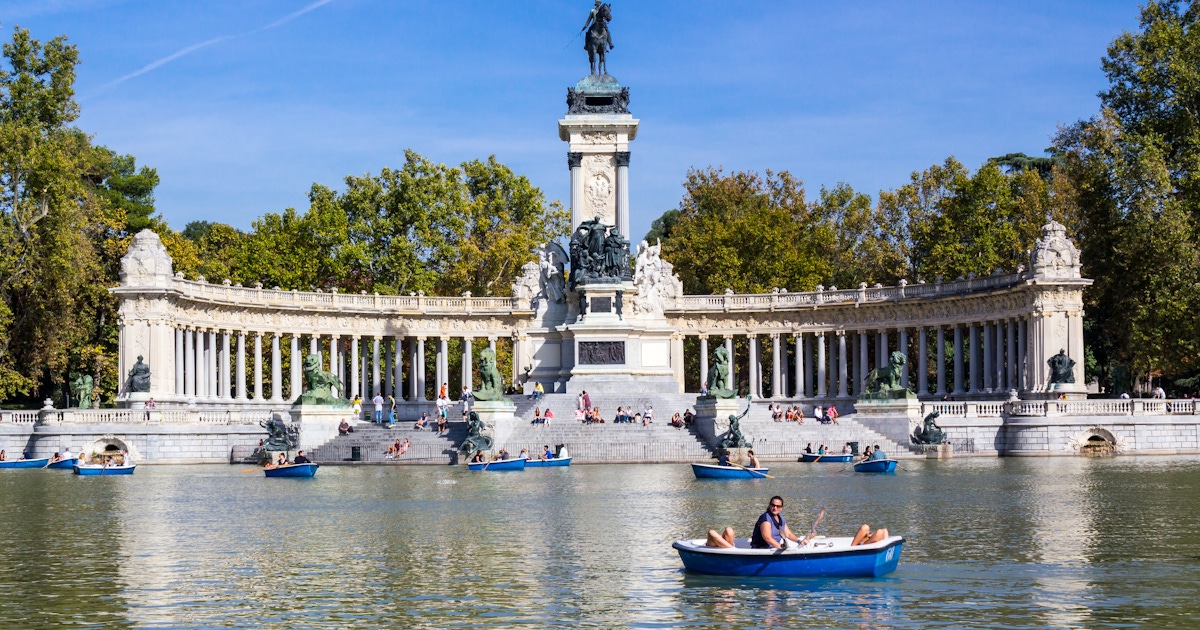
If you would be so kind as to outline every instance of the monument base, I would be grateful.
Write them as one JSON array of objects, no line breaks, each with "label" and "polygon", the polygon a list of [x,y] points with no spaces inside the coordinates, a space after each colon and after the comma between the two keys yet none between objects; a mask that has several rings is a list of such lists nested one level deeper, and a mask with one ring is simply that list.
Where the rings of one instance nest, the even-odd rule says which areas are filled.
[{"label": "monument base", "polygon": [[728,419],[730,415],[738,416],[740,412],[740,398],[723,399],[703,396],[697,398],[695,406],[696,412],[695,425],[699,434],[710,447],[716,448],[729,427]]},{"label": "monument base", "polygon": [[856,411],[854,419],[860,424],[884,436],[901,445],[910,445],[912,432],[923,420],[920,413],[920,402],[915,397],[886,400],[868,400],[860,399],[855,406]]},{"label": "monument base", "polygon": [[146,408],[146,404],[152,397],[150,393],[146,392],[133,392],[126,395],[123,400],[118,400],[118,407],[120,408],[137,410]]},{"label": "monument base", "polygon": [[953,449],[951,444],[931,444],[917,446],[927,459],[951,459],[953,456]]},{"label": "monument base", "polygon": [[1064,398],[1067,400],[1086,400],[1088,394],[1086,386],[1078,384],[1052,384],[1047,391],[1039,392],[1031,392],[1021,394],[1021,400],[1040,401],[1060,400]]},{"label": "monument base", "polygon": [[348,421],[353,420],[353,409],[346,407],[335,407],[320,405],[294,405],[290,410],[292,421],[299,429],[299,449],[310,451],[334,439],[338,434],[338,427],[343,419]]},{"label": "monument base", "polygon": [[515,406],[510,400],[500,400],[498,401],[477,401],[472,405],[471,410],[477,413],[480,419],[485,424],[485,433],[493,438],[493,450],[498,452],[511,435],[516,425]]}]

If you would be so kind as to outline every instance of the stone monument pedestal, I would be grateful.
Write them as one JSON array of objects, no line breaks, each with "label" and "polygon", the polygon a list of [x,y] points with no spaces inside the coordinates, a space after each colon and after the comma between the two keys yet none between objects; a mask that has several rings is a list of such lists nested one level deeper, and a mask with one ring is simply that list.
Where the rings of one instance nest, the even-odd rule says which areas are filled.
[{"label": "stone monument pedestal", "polygon": [[131,392],[126,395],[123,400],[118,400],[118,406],[121,408],[138,410],[146,408],[146,403],[152,398],[151,394],[147,392]]},{"label": "stone monument pedestal", "polygon": [[[695,426],[707,444],[713,448],[717,447],[722,437],[728,430],[728,416],[740,414],[740,398],[723,399],[706,396],[697,397],[695,406],[696,410]],[[731,460],[733,455],[731,449]]]},{"label": "stone monument pedestal", "polygon": [[1087,388],[1081,384],[1073,383],[1058,383],[1050,385],[1048,391],[1038,392],[1021,393],[1021,400],[1044,401],[1060,400],[1065,396],[1067,400],[1086,400],[1088,395]]},{"label": "stone monument pedestal", "polygon": [[350,420],[354,414],[352,408],[321,405],[294,405],[291,409],[292,422],[299,428],[299,449],[310,451],[330,441],[338,435],[338,427],[342,419]]},{"label": "stone monument pedestal", "polygon": [[927,459],[951,459],[953,456],[953,449],[951,444],[931,444],[929,445],[922,445],[918,447],[924,454]]},{"label": "stone monument pedestal", "polygon": [[472,405],[471,410],[477,413],[486,428],[485,432],[493,438],[493,451],[498,452],[500,448],[512,434],[517,421],[515,417],[515,406],[510,400],[500,400],[496,401],[477,401]]},{"label": "stone monument pedestal", "polygon": [[906,398],[872,400],[870,399],[861,399],[856,402],[856,410],[855,421],[903,446],[910,444],[912,432],[923,420],[920,413],[920,401],[914,397]]}]

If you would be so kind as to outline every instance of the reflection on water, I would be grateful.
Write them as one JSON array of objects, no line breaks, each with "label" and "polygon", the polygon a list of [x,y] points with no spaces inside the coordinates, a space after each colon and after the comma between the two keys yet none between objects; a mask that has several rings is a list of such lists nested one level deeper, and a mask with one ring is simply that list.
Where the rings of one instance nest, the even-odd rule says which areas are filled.
[{"label": "reflection on water", "polygon": [[[314,480],[269,479],[234,466],[141,467],[133,477],[81,478],[55,471],[0,471],[0,556],[1,626],[95,624],[107,627],[378,627],[382,625],[425,627],[576,625],[644,627],[805,626],[846,628],[1194,625],[1199,622],[1200,546],[1194,535],[1200,515],[1194,491],[1200,481],[1200,460],[1193,458],[1051,459],[908,461],[896,476],[859,475],[832,464],[772,464],[774,479],[698,482],[686,465],[612,465],[483,474],[447,467],[324,467]],[[862,521],[909,537],[898,572],[873,580],[729,579],[685,574],[669,543],[731,524],[744,536],[773,493],[784,497],[794,530],[806,530],[821,505],[828,510],[821,532],[847,535]]]}]

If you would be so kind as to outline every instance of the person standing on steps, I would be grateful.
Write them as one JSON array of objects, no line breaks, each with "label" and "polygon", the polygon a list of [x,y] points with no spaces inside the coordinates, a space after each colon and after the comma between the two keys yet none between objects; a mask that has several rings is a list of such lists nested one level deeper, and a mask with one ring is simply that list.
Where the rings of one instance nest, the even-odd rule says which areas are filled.
[{"label": "person standing on steps", "polygon": [[372,400],[374,407],[374,422],[378,424],[382,424],[383,416],[383,409],[384,399],[377,390]]}]

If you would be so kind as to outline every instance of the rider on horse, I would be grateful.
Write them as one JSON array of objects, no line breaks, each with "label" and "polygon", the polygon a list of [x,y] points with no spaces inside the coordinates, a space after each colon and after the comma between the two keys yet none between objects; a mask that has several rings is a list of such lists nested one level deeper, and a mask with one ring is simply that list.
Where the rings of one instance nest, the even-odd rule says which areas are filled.
[{"label": "rider on horse", "polygon": [[[580,32],[587,32],[584,49],[588,51],[593,74],[606,74],[605,53],[614,48],[610,31],[607,26],[608,22],[612,18],[610,5],[602,2],[602,0],[595,0],[595,6],[590,12],[586,23]],[[599,66],[596,65],[595,58],[599,57]]]}]

